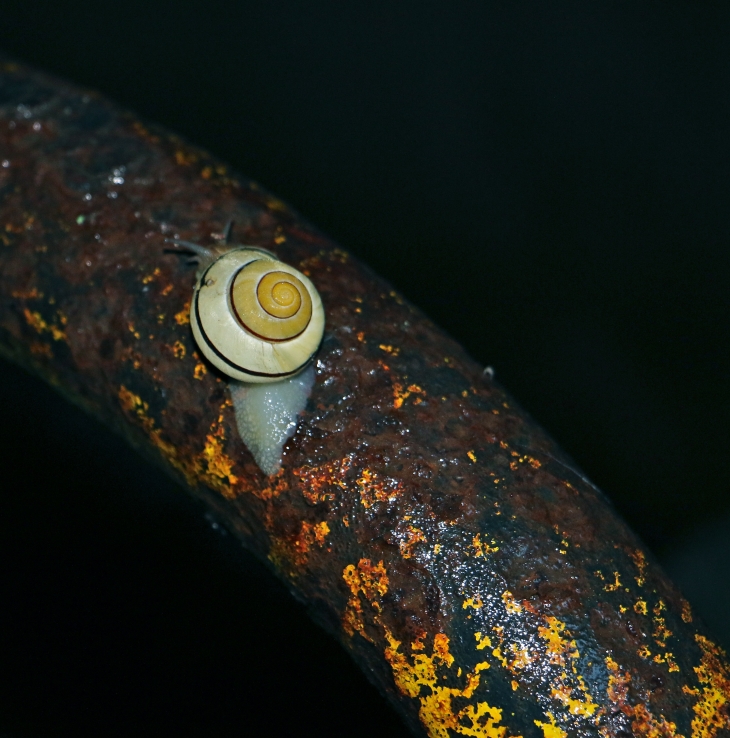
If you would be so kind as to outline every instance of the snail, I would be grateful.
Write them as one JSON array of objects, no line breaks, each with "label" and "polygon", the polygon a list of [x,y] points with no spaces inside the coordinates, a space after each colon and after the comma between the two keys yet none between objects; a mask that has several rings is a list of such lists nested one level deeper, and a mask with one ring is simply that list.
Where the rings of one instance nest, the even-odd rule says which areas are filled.
[{"label": "snail", "polygon": [[320,296],[311,281],[298,270],[278,260],[272,252],[258,247],[231,243],[232,225],[230,221],[225,230],[223,240],[210,248],[186,241],[169,239],[179,253],[192,254],[188,263],[199,265],[190,310],[190,321],[194,338],[203,356],[228,377],[239,434],[263,472],[269,476],[279,469],[284,444],[293,434],[314,382],[314,372],[311,362],[322,340],[324,329],[324,312]]}]

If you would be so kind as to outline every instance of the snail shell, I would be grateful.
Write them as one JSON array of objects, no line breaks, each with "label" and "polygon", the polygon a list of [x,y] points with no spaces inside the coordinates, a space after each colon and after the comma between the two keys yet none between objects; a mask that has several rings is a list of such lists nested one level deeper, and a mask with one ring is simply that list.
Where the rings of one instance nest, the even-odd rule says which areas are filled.
[{"label": "snail shell", "polygon": [[252,247],[240,247],[226,251],[205,269],[197,282],[191,302],[190,319],[195,339],[201,351],[211,363],[232,378],[251,383],[277,382],[296,375],[308,365],[318,348],[324,332],[324,311],[319,294],[309,279],[296,269],[278,260],[269,252]]}]

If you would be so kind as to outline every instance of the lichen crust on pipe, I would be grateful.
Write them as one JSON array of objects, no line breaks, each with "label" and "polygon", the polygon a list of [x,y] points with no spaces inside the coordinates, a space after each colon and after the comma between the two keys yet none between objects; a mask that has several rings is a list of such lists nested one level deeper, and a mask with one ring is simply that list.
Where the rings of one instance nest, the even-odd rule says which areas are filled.
[{"label": "lichen crust on pipe", "polygon": [[[606,498],[500,386],[456,344],[382,280],[312,227],[281,201],[209,155],[86,91],[9,61],[0,61],[0,351],[51,382],[65,395],[120,431],[200,498],[307,603],[311,612],[346,648],[418,735],[442,738],[454,736],[562,738],[568,736],[720,738],[729,735],[730,677],[726,657]],[[317,286],[326,314],[326,331],[312,368],[313,387],[275,475],[264,475],[239,435],[228,380],[199,351],[189,323],[195,273],[181,258],[162,254],[167,237],[204,245],[221,239],[227,222],[234,219],[240,243],[271,251]]]}]

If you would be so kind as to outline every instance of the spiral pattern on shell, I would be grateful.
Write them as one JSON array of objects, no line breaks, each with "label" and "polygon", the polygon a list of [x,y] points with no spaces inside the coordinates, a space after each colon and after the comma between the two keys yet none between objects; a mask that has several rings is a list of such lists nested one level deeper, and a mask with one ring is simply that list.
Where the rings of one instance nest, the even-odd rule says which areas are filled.
[{"label": "spiral pattern on shell", "polygon": [[230,250],[214,261],[203,274],[196,286],[191,306],[191,323],[196,341],[202,352],[211,362],[228,376],[248,382],[273,382],[296,374],[308,364],[320,344],[324,328],[324,314],[320,297],[310,280],[299,271],[262,251],[243,247]]}]

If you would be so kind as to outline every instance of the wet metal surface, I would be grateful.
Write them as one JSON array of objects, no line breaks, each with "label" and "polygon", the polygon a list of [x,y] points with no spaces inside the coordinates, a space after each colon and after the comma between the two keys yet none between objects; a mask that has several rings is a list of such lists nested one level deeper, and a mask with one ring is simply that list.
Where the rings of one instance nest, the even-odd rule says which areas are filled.
[{"label": "wet metal surface", "polygon": [[[268,193],[179,139],[134,119],[102,99],[7,62],[0,78],[0,345],[3,353],[41,375],[75,401],[122,432],[199,496],[310,605],[313,615],[338,638],[419,734],[432,736],[678,736],[708,738],[729,734],[730,673],[724,656],[693,617],[690,606],[669,583],[605,499],[491,377],[390,287]],[[310,277],[323,298],[328,328],[317,360],[315,389],[295,435],[286,445],[282,473],[266,479],[238,438],[226,382],[196,351],[187,319],[195,269],[163,251],[166,236],[209,244],[233,217],[240,241],[269,249]]]}]

